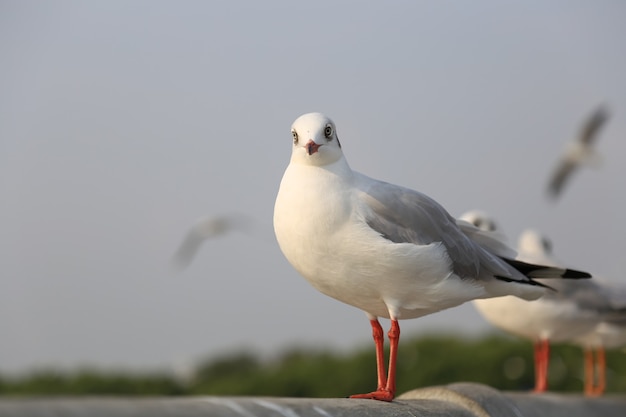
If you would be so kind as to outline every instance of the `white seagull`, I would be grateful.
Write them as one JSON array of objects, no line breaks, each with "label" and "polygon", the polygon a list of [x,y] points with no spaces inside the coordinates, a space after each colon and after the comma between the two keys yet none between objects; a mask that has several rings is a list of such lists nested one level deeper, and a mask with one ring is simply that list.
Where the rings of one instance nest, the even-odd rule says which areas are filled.
[{"label": "white seagull", "polygon": [[[626,322],[626,311],[620,311],[619,302],[623,310],[626,306],[626,295],[619,296],[606,285],[594,278],[593,280],[563,280],[553,281],[548,284],[556,291],[549,291],[540,299],[533,301],[525,301],[515,297],[503,297],[484,300],[477,300],[473,302],[478,311],[492,324],[510,333],[532,340],[535,347],[535,392],[547,391],[547,382],[549,359],[549,346],[551,342],[562,343],[577,343],[589,349],[598,349],[600,361],[604,354],[599,349],[603,342],[612,346],[618,342],[619,334],[619,321]],[[551,241],[540,233],[529,229],[521,234],[518,243],[519,259],[528,262],[557,266],[559,262],[553,258]],[[497,226],[488,229],[486,225],[495,224],[489,216],[482,212],[473,211],[460,216],[460,220],[469,222],[486,231],[501,233]],[[604,388],[596,388],[592,379],[585,377],[585,391],[589,396]],[[598,363],[599,385],[603,385],[603,373],[602,362]],[[588,351],[586,362],[586,375],[593,375],[593,371],[589,372],[589,358],[592,353]],[[546,285],[545,280],[538,280]]]},{"label": "white seagull", "polygon": [[583,126],[579,135],[575,140],[568,142],[565,150],[554,172],[550,178],[547,191],[550,197],[555,198],[560,195],[566,182],[581,165],[598,166],[601,160],[600,155],[593,148],[594,143],[602,126],[605,124],[609,116],[608,112],[605,107],[599,107],[590,117]]},{"label": "white seagull", "polygon": [[[540,277],[562,277],[581,278],[590,277],[587,273],[566,269],[532,265],[501,256],[500,244],[489,247],[489,239],[473,240],[470,232],[480,230],[468,224],[463,231],[444,208],[427,196],[416,191],[370,178],[351,169],[342,152],[335,125],[328,117],[318,112],[299,116],[292,125],[292,156],[281,182],[274,208],[274,229],[281,250],[293,267],[317,289],[326,295],[365,311],[370,321],[376,346],[378,382],[376,391],[351,397],[390,401],[394,398],[396,362],[400,331],[398,320],[415,318],[456,306],[473,299],[507,295],[513,295],[527,299],[536,299],[545,293],[546,287],[533,279]],[[389,366],[386,375],[383,348],[383,331],[377,317],[391,319]]]}]

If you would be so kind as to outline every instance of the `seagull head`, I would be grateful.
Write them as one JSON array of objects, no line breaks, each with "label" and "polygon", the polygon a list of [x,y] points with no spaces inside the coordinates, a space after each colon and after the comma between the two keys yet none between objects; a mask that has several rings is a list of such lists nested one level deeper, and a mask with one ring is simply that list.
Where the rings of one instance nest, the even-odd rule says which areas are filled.
[{"label": "seagull head", "polygon": [[551,256],[553,252],[551,240],[541,233],[535,230],[529,229],[523,231],[518,240],[518,249],[520,253],[525,253],[540,256]]},{"label": "seagull head", "polygon": [[487,213],[480,210],[473,210],[463,214],[463,215],[459,217],[460,219],[470,223],[479,229],[486,232],[500,232],[498,225]]},{"label": "seagull head", "polygon": [[307,113],[297,118],[292,124],[291,131],[293,142],[292,161],[309,165],[323,166],[338,161],[343,155],[334,124],[328,117],[320,113]]}]

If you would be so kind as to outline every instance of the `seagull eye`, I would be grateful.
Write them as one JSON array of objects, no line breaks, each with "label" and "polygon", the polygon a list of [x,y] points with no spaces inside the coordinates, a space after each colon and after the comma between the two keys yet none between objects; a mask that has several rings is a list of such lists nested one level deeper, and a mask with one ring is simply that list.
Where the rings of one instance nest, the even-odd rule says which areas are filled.
[{"label": "seagull eye", "polygon": [[333,129],[331,125],[329,124],[325,126],[324,133],[326,139],[330,140],[332,139]]},{"label": "seagull eye", "polygon": [[298,135],[296,131],[294,130],[292,130],[293,143],[296,144],[298,143]]}]

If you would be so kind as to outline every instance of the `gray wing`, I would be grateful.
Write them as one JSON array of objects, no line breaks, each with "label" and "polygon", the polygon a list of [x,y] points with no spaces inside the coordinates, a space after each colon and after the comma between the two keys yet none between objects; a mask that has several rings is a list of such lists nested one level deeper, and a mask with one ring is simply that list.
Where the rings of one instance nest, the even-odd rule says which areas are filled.
[{"label": "gray wing", "polygon": [[626,326],[626,288],[622,285],[604,283],[603,288],[607,296],[609,305],[610,311],[605,317],[604,320],[609,323],[622,326]]},{"label": "gray wing", "polygon": [[626,287],[622,286],[614,285],[606,285],[605,287],[608,294],[610,304],[612,308],[620,310],[626,310]]},{"label": "gray wing", "polygon": [[460,219],[456,219],[457,224],[464,234],[468,236],[472,241],[489,250],[498,256],[514,259],[518,256],[517,251],[510,247],[506,242],[505,236],[497,230],[493,228],[490,230],[483,230],[471,223]]},{"label": "gray wing", "polygon": [[437,202],[425,195],[416,191],[379,181],[367,179],[367,189],[362,189],[362,198],[371,211],[364,214],[367,224],[385,238],[395,243],[411,243],[422,245],[440,242],[444,245],[452,261],[452,267],[455,274],[463,278],[481,278],[481,269],[485,268],[493,274],[521,281],[529,281],[526,277],[509,267],[506,263],[477,245],[461,231],[453,217]]},{"label": "gray wing", "polygon": [[595,139],[601,127],[605,124],[609,117],[609,114],[605,106],[599,106],[589,118],[581,130],[580,135],[578,139],[579,141],[588,145],[592,143]]},{"label": "gray wing", "polygon": [[561,160],[550,180],[548,187],[548,192],[551,196],[556,197],[560,194],[566,181],[571,175],[578,166],[565,158]]},{"label": "gray wing", "polygon": [[625,317],[626,311],[626,300],[617,298],[613,290],[610,288],[599,284],[593,280],[560,280],[550,281],[550,286],[554,288],[557,292],[550,292],[543,296],[547,299],[552,299],[572,301],[583,310],[588,310],[593,311],[608,318],[613,317]]}]

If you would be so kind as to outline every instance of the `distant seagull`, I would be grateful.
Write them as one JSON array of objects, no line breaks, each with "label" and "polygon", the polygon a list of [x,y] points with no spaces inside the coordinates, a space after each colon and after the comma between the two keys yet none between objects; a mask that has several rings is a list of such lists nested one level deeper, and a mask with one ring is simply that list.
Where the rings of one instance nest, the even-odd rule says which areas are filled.
[{"label": "distant seagull", "polygon": [[485,212],[481,210],[473,210],[465,213],[459,218],[460,222],[457,219],[457,223],[461,223],[465,222],[469,223],[477,229],[474,233],[486,232],[490,239],[496,239],[504,244],[508,245],[507,239],[498,223]]},{"label": "distant seagull", "polygon": [[[299,117],[292,125],[292,156],[281,182],[274,209],[274,229],[281,250],[293,267],[317,289],[327,295],[364,311],[370,320],[376,348],[378,382],[376,391],[351,397],[390,401],[394,398],[396,366],[400,328],[397,320],[415,318],[456,306],[473,299],[513,294],[526,299],[536,299],[547,291],[535,278],[586,278],[589,274],[577,271],[533,265],[508,258],[494,246],[490,248],[488,239],[475,241],[471,232],[479,229],[467,224],[468,231],[462,230],[451,215],[435,201],[422,193],[367,177],[351,169],[342,152],[335,125],[329,118],[319,113],[310,113]],[[386,374],[384,359],[384,335],[378,316],[391,319],[389,365]],[[382,149],[390,143],[386,138],[379,138],[378,144]]]},{"label": "distant seagull", "polygon": [[219,236],[235,230],[245,231],[248,230],[251,224],[251,219],[244,215],[237,213],[226,214],[211,216],[206,216],[199,219],[192,225],[178,249],[173,256],[172,261],[173,266],[179,270],[187,268],[194,258],[199,249],[207,239]]},{"label": "distant seagull", "polygon": [[561,158],[553,174],[550,179],[547,191],[550,197],[557,198],[561,194],[565,184],[574,172],[582,165],[598,165],[601,159],[599,154],[593,150],[593,146],[601,127],[608,121],[609,113],[603,105],[597,109],[590,117],[584,125],[577,139],[568,143],[564,153]]},{"label": "distant seagull", "polygon": [[605,289],[605,294],[610,310],[602,322],[596,325],[592,331],[574,341],[579,345],[585,350],[585,393],[590,396],[598,396],[604,393],[606,386],[606,368],[605,349],[613,349],[626,346],[626,287],[606,282],[601,283]]},{"label": "distant seagull", "polygon": [[[594,278],[593,280],[562,280],[549,282],[556,291],[551,291],[536,301],[524,301],[514,297],[505,297],[474,301],[474,305],[487,321],[507,332],[532,340],[535,345],[535,391],[540,392],[547,390],[547,382],[549,358],[549,346],[551,342],[570,343],[580,344],[590,348],[598,348],[604,338],[618,339],[619,330],[615,321],[623,320],[626,326],[626,311],[620,312],[620,308],[626,308],[626,295],[617,298],[611,289]],[[519,257],[522,261],[552,265],[559,265],[552,256],[552,243],[544,236],[534,230],[526,230],[520,236],[518,245]],[[460,219],[478,225],[487,225],[495,222],[482,212],[472,211],[462,215]],[[593,394],[588,386],[594,385],[586,379],[585,391],[589,396]],[[610,329],[602,322],[611,321]],[[613,343],[619,343],[616,339]]]}]

